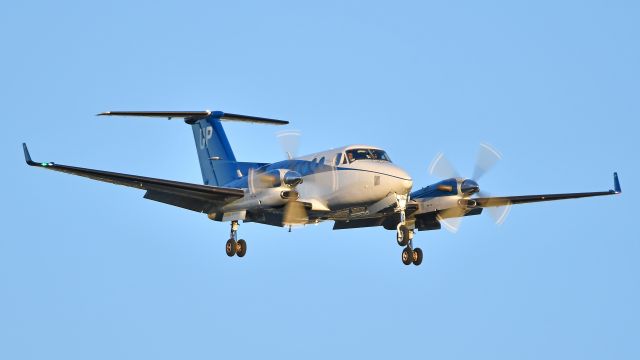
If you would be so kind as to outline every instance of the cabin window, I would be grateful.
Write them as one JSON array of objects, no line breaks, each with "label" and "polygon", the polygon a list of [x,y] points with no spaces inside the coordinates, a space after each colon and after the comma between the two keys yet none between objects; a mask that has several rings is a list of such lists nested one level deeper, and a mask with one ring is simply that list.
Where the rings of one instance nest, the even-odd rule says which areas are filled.
[{"label": "cabin window", "polygon": [[342,157],[342,153],[338,153],[337,155],[336,153],[334,164],[337,166],[341,164]]},{"label": "cabin window", "polygon": [[324,156],[320,158],[319,163],[319,164],[324,165],[325,163],[325,158]]}]

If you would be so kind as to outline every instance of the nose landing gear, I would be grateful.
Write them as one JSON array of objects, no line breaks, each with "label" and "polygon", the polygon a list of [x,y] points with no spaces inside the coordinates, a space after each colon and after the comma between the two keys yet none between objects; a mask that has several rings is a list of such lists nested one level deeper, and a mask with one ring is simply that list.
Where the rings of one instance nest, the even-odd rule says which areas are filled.
[{"label": "nose landing gear", "polygon": [[232,221],[231,224],[230,238],[227,240],[225,248],[227,256],[231,257],[235,255],[239,257],[243,257],[246,253],[247,249],[247,245],[244,239],[237,240],[237,233],[239,225],[237,221]]},{"label": "nose landing gear", "polygon": [[413,264],[417,266],[421,264],[423,259],[423,251],[419,248],[413,248],[413,240],[414,232],[412,223],[410,223],[411,227],[407,225],[406,216],[406,207],[408,200],[408,196],[396,195],[396,201],[397,205],[396,210],[400,215],[400,221],[397,226],[397,235],[396,239],[399,246],[405,247],[402,252],[402,262],[406,265]]},{"label": "nose landing gear", "polygon": [[[405,247],[402,252],[401,258],[403,263],[407,265],[413,264],[417,266],[421,264],[423,259],[423,253],[421,249],[413,247],[413,230],[410,230],[404,225],[399,226],[398,240],[398,244]],[[404,234],[400,235],[400,228],[404,226],[406,230]],[[402,239],[402,241],[399,240]]]}]

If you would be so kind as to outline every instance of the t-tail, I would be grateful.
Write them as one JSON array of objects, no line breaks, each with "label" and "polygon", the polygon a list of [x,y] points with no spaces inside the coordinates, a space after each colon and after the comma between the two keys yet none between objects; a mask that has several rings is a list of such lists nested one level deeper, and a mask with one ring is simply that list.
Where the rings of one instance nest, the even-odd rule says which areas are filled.
[{"label": "t-tail", "polygon": [[222,125],[220,121],[235,121],[279,125],[287,125],[288,121],[227,113],[219,111],[171,111],[167,112],[155,111],[113,111],[97,114],[104,116],[137,116],[141,117],[180,118],[192,127],[196,147],[204,184],[215,186],[223,186],[248,174],[249,169],[261,167],[263,163],[243,162],[237,161]]}]

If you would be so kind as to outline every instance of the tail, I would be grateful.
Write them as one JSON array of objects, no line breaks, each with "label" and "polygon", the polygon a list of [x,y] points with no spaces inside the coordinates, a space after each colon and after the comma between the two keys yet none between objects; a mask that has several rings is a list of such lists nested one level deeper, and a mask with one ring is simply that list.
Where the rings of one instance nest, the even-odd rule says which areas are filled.
[{"label": "tail", "polygon": [[237,162],[230,144],[220,121],[236,121],[280,125],[289,124],[286,121],[227,113],[216,111],[152,112],[140,111],[118,111],[98,114],[108,116],[139,116],[150,117],[183,118],[186,124],[191,125],[194,137],[204,184],[216,186],[223,186],[246,175],[249,168],[256,168],[264,164],[256,163]]}]

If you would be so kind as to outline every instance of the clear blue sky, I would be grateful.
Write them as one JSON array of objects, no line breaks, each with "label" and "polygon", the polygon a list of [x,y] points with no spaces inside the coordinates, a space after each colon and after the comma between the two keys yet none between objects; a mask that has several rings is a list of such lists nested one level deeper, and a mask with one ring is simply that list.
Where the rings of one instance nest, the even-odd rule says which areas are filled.
[{"label": "clear blue sky", "polygon": [[[7,2],[0,14],[0,74],[2,188],[0,226],[0,359],[126,359],[317,358],[548,359],[640,359],[640,245],[637,230],[638,137],[640,66],[640,6],[635,1],[341,2],[157,2],[54,2]],[[142,199],[143,192],[25,166],[20,142],[29,142],[33,159],[192,182],[202,181],[190,129],[178,121],[94,117],[99,111],[116,110],[217,110],[287,119],[303,134],[301,153],[352,143],[367,143],[385,148],[395,162],[411,172],[418,187],[437,181],[426,170],[435,153],[443,150],[462,172],[471,174],[478,142],[488,141],[503,152],[504,160],[480,182],[484,190],[503,195],[602,190],[612,187],[611,172],[620,171],[623,196],[517,206],[503,226],[497,228],[486,215],[466,219],[458,235],[442,231],[417,233],[416,242],[426,253],[422,267],[404,267],[393,233],[379,228],[332,232],[330,222],[287,233],[284,229],[251,224],[241,225],[240,236],[249,240],[249,253],[244,259],[228,258],[223,251],[229,225],[209,221],[206,216]],[[249,161],[273,161],[283,158],[274,135],[279,128],[239,124],[225,125],[238,159]]]}]

